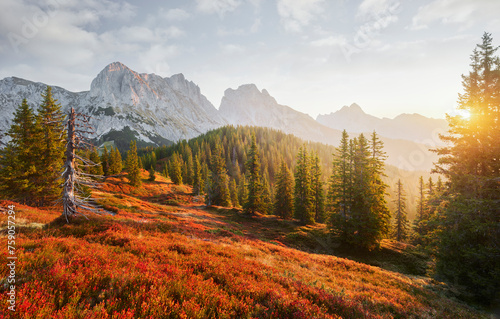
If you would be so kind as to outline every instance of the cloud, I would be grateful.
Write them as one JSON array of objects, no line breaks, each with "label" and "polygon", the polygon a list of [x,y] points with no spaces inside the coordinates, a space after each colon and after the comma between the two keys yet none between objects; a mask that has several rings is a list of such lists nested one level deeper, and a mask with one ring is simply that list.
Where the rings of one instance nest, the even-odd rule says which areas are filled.
[{"label": "cloud", "polygon": [[324,0],[278,0],[277,7],[283,26],[287,31],[294,32],[300,32],[304,27],[308,25],[319,15],[324,11],[323,6],[325,2]]},{"label": "cloud", "polygon": [[396,14],[399,8],[399,1],[395,0],[363,0],[363,2],[359,5],[358,10],[356,14],[357,17],[363,20],[368,20],[379,19],[383,15],[392,15]]},{"label": "cloud", "polygon": [[160,16],[164,17],[166,20],[171,21],[182,21],[188,19],[191,15],[183,9],[177,8],[166,10],[162,8],[160,10]]},{"label": "cloud", "polygon": [[500,12],[500,1],[482,0],[471,1],[467,0],[435,0],[428,4],[420,7],[417,13],[413,18],[411,28],[415,30],[428,28],[432,24],[436,22],[443,24],[458,24],[462,30],[473,26],[480,21],[491,20],[498,20],[498,12]]},{"label": "cloud", "polygon": [[237,0],[196,0],[196,6],[197,10],[203,13],[210,14],[217,13],[221,18],[225,13],[233,11],[239,6],[241,5],[241,2]]},{"label": "cloud", "polygon": [[312,40],[310,44],[315,47],[329,47],[346,44],[346,40],[344,36],[330,36],[313,41]]},{"label": "cloud", "polygon": [[243,46],[232,44],[223,44],[225,45],[221,45],[222,52],[225,54],[231,55],[234,54],[239,54],[245,52],[245,48]]}]

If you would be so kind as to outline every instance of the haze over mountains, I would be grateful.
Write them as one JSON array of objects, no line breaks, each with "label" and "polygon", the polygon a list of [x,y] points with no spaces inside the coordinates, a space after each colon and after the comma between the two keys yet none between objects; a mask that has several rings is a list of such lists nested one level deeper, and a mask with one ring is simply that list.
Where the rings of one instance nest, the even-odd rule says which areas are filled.
[{"label": "haze over mountains", "polygon": [[419,143],[430,144],[441,144],[437,134],[447,132],[447,120],[428,118],[419,114],[401,114],[393,119],[385,118],[379,118],[365,113],[358,104],[354,103],[352,105],[343,107],[339,110],[330,114],[318,115],[316,119],[319,123],[334,129],[345,129],[349,132],[357,133],[370,132],[374,130],[379,134],[386,137],[396,137],[400,139],[409,140]]},{"label": "haze over mountains", "polygon": [[[403,114],[393,119],[380,119],[365,113],[355,104],[328,115],[319,115],[316,121],[310,116],[278,103],[266,90],[259,91],[255,84],[242,85],[237,89],[226,89],[218,111],[205,97],[198,86],[180,74],[163,78],[154,74],[139,74],[119,62],[114,62],[105,67],[92,82],[90,90],[82,92],[72,92],[59,87],[53,87],[53,95],[66,111],[71,107],[92,116],[92,123],[96,131],[96,138],[101,141],[121,139],[123,145],[131,139],[136,138],[146,144],[157,145],[194,137],[215,128],[230,124],[235,125],[248,125],[268,127],[292,134],[304,139],[328,144],[337,145],[340,139],[342,129],[355,133],[377,131],[385,143],[385,150],[389,157],[387,163],[409,170],[428,170],[437,158],[435,154],[428,151],[428,146],[415,142],[423,142],[431,145],[437,143],[436,133],[445,130],[446,121],[430,119],[417,114]],[[35,108],[41,101],[41,96],[47,85],[13,77],[0,80],[0,109],[4,115],[0,122],[0,130],[5,131],[9,128],[15,109],[25,97],[29,104]]]}]

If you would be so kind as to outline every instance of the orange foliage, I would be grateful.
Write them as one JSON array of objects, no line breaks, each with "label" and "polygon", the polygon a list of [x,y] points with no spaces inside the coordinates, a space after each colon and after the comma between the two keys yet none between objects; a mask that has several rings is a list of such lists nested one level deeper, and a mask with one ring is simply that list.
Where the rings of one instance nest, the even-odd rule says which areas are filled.
[{"label": "orange foliage", "polygon": [[[424,288],[425,280],[417,281],[403,275],[334,256],[311,254],[286,247],[281,243],[268,243],[247,235],[259,230],[254,223],[232,225],[223,214],[198,208],[189,200],[174,206],[165,204],[165,196],[179,199],[190,197],[185,190],[177,188],[161,176],[156,183],[145,182],[140,190],[129,189],[124,182],[109,179],[101,190],[93,194],[105,205],[114,209],[115,215],[88,216],[89,220],[77,217],[70,225],[56,218],[60,213],[55,210],[44,210],[16,204],[16,212],[27,223],[45,223],[47,228],[21,232],[16,240],[18,263],[16,275],[17,310],[10,314],[3,305],[0,309],[0,318],[158,318],[412,318],[477,317],[479,314]],[[8,267],[0,267],[0,276],[7,277]],[[0,239],[0,246],[5,247],[5,236]],[[10,202],[1,202],[3,208]]]}]

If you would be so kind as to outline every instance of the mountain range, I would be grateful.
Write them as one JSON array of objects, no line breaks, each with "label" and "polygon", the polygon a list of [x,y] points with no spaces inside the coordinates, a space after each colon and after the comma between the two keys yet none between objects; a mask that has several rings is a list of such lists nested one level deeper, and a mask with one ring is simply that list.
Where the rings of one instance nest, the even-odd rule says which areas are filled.
[{"label": "mountain range", "polygon": [[[62,106],[66,113],[71,106],[78,111],[92,116],[92,124],[96,132],[95,139],[98,143],[113,140],[120,149],[125,149],[131,139],[137,139],[139,146],[168,144],[179,140],[192,138],[210,130],[226,125],[244,125],[268,127],[298,136],[303,139],[334,145],[338,144],[343,128],[352,134],[377,132],[383,139],[388,157],[387,163],[408,170],[428,170],[437,159],[436,155],[428,151],[429,145],[437,144],[436,133],[445,129],[446,124],[444,120],[430,119],[417,114],[403,114],[393,119],[380,119],[365,113],[355,104],[328,115],[319,115],[316,120],[307,114],[295,110],[289,106],[281,105],[265,90],[260,91],[255,84],[246,84],[234,89],[226,89],[219,110],[202,94],[200,88],[180,74],[164,78],[154,74],[137,73],[119,62],[114,62],[105,67],[92,82],[89,91],[71,92],[60,87],[52,87],[53,96]],[[8,130],[16,108],[25,97],[28,103],[35,108],[43,101],[41,95],[48,85],[14,77],[8,77],[0,81],[0,110],[4,115],[0,122],[0,131]]]}]

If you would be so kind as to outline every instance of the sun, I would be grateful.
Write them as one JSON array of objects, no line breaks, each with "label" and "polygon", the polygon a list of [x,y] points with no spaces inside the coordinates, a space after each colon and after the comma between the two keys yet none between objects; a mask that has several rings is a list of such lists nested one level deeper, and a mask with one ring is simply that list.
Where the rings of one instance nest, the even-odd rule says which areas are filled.
[{"label": "sun", "polygon": [[469,120],[471,116],[471,115],[470,111],[463,109],[459,110],[457,110],[457,114],[463,119],[465,120]]}]

